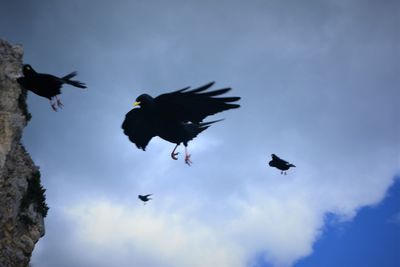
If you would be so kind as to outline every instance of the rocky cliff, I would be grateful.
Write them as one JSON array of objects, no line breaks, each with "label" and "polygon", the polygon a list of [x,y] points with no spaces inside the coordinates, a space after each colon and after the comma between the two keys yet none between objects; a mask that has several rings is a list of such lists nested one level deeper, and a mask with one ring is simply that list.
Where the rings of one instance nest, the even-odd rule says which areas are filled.
[{"label": "rocky cliff", "polygon": [[35,244],[44,234],[44,221],[48,208],[45,202],[44,190],[41,185],[39,169],[34,164],[31,158],[21,143],[22,133],[30,118],[26,103],[26,91],[20,87],[15,78],[21,74],[23,50],[22,46],[10,44],[0,39],[0,267],[13,267],[28,266],[31,254]]}]

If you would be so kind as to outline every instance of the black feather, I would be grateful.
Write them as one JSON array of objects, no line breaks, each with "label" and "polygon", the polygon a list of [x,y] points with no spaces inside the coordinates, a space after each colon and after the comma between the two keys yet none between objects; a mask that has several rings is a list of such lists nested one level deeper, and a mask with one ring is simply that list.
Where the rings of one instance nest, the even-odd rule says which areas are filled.
[{"label": "black feather", "polygon": [[215,82],[211,82],[195,89],[189,90],[190,86],[173,92],[160,95],[154,98],[149,95],[145,94],[139,96],[136,101],[141,103],[139,108],[135,108],[128,112],[122,125],[124,132],[137,147],[144,150],[152,137],[158,136],[167,141],[174,143],[178,145],[182,143],[187,146],[188,142],[194,138],[201,132],[205,130],[212,124],[219,121],[202,122],[205,117],[227,110],[240,107],[240,104],[231,104],[230,102],[238,101],[241,97],[213,97],[223,95],[232,89],[230,88],[225,88],[212,91],[207,91]]}]

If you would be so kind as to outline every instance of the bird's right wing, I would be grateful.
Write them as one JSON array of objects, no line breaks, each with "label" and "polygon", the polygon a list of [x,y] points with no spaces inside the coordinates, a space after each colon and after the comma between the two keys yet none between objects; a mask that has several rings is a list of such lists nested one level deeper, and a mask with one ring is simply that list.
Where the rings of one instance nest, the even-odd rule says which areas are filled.
[{"label": "bird's right wing", "polygon": [[163,94],[155,98],[157,106],[163,111],[179,121],[186,122],[191,121],[189,122],[197,123],[201,122],[205,117],[230,109],[238,108],[240,105],[232,102],[238,101],[241,97],[219,97],[222,95],[230,91],[232,88],[224,88],[211,91],[207,91],[215,82],[211,82],[198,88],[194,89],[188,91],[189,87],[184,88],[170,93]]},{"label": "bird's right wing", "polygon": [[123,122],[122,127],[124,134],[128,136],[131,142],[132,142],[140,149],[144,151],[149,142],[155,135],[155,131],[151,124],[151,119],[145,114],[141,108],[135,108],[130,111],[126,114],[125,119]]}]

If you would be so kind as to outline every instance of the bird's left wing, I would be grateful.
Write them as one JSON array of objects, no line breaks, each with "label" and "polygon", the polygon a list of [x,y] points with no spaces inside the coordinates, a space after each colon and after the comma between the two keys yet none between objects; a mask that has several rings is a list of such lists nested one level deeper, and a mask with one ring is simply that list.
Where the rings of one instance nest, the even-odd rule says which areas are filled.
[{"label": "bird's left wing", "polygon": [[290,164],[286,161],[280,158],[274,154],[272,154],[272,158],[273,160],[281,162],[283,164],[289,165],[287,164]]},{"label": "bird's left wing", "polygon": [[149,142],[155,135],[155,131],[151,123],[151,119],[143,110],[139,108],[135,108],[130,111],[126,114],[125,119],[123,122],[122,127],[124,134],[128,136],[131,142],[132,142],[140,149],[144,151]]},{"label": "bird's left wing", "polygon": [[169,93],[163,94],[155,98],[156,103],[162,112],[169,114],[176,119],[183,122],[188,122],[199,123],[206,117],[226,110],[240,107],[240,104],[231,103],[238,101],[241,97],[216,97],[224,94],[231,90],[231,88],[225,88],[212,91],[205,91],[208,89],[215,83],[211,82],[196,89],[188,90],[190,88],[188,87]]}]

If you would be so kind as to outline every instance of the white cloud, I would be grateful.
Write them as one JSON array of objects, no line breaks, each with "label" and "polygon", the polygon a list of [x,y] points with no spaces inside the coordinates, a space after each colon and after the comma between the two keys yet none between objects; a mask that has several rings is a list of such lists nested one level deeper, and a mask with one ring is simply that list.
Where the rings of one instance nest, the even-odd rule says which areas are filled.
[{"label": "white cloud", "polygon": [[[99,259],[98,266],[110,266],[110,264],[117,266],[221,266],[242,266],[243,256],[235,244],[226,241],[222,232],[218,233],[213,229],[199,223],[171,210],[158,211],[153,208],[150,203],[146,206],[127,207],[106,201],[96,201],[78,206],[68,211],[69,218],[76,220],[77,234],[76,241],[83,245],[86,249],[94,253]],[[107,251],[101,256],[98,251]]]}]

